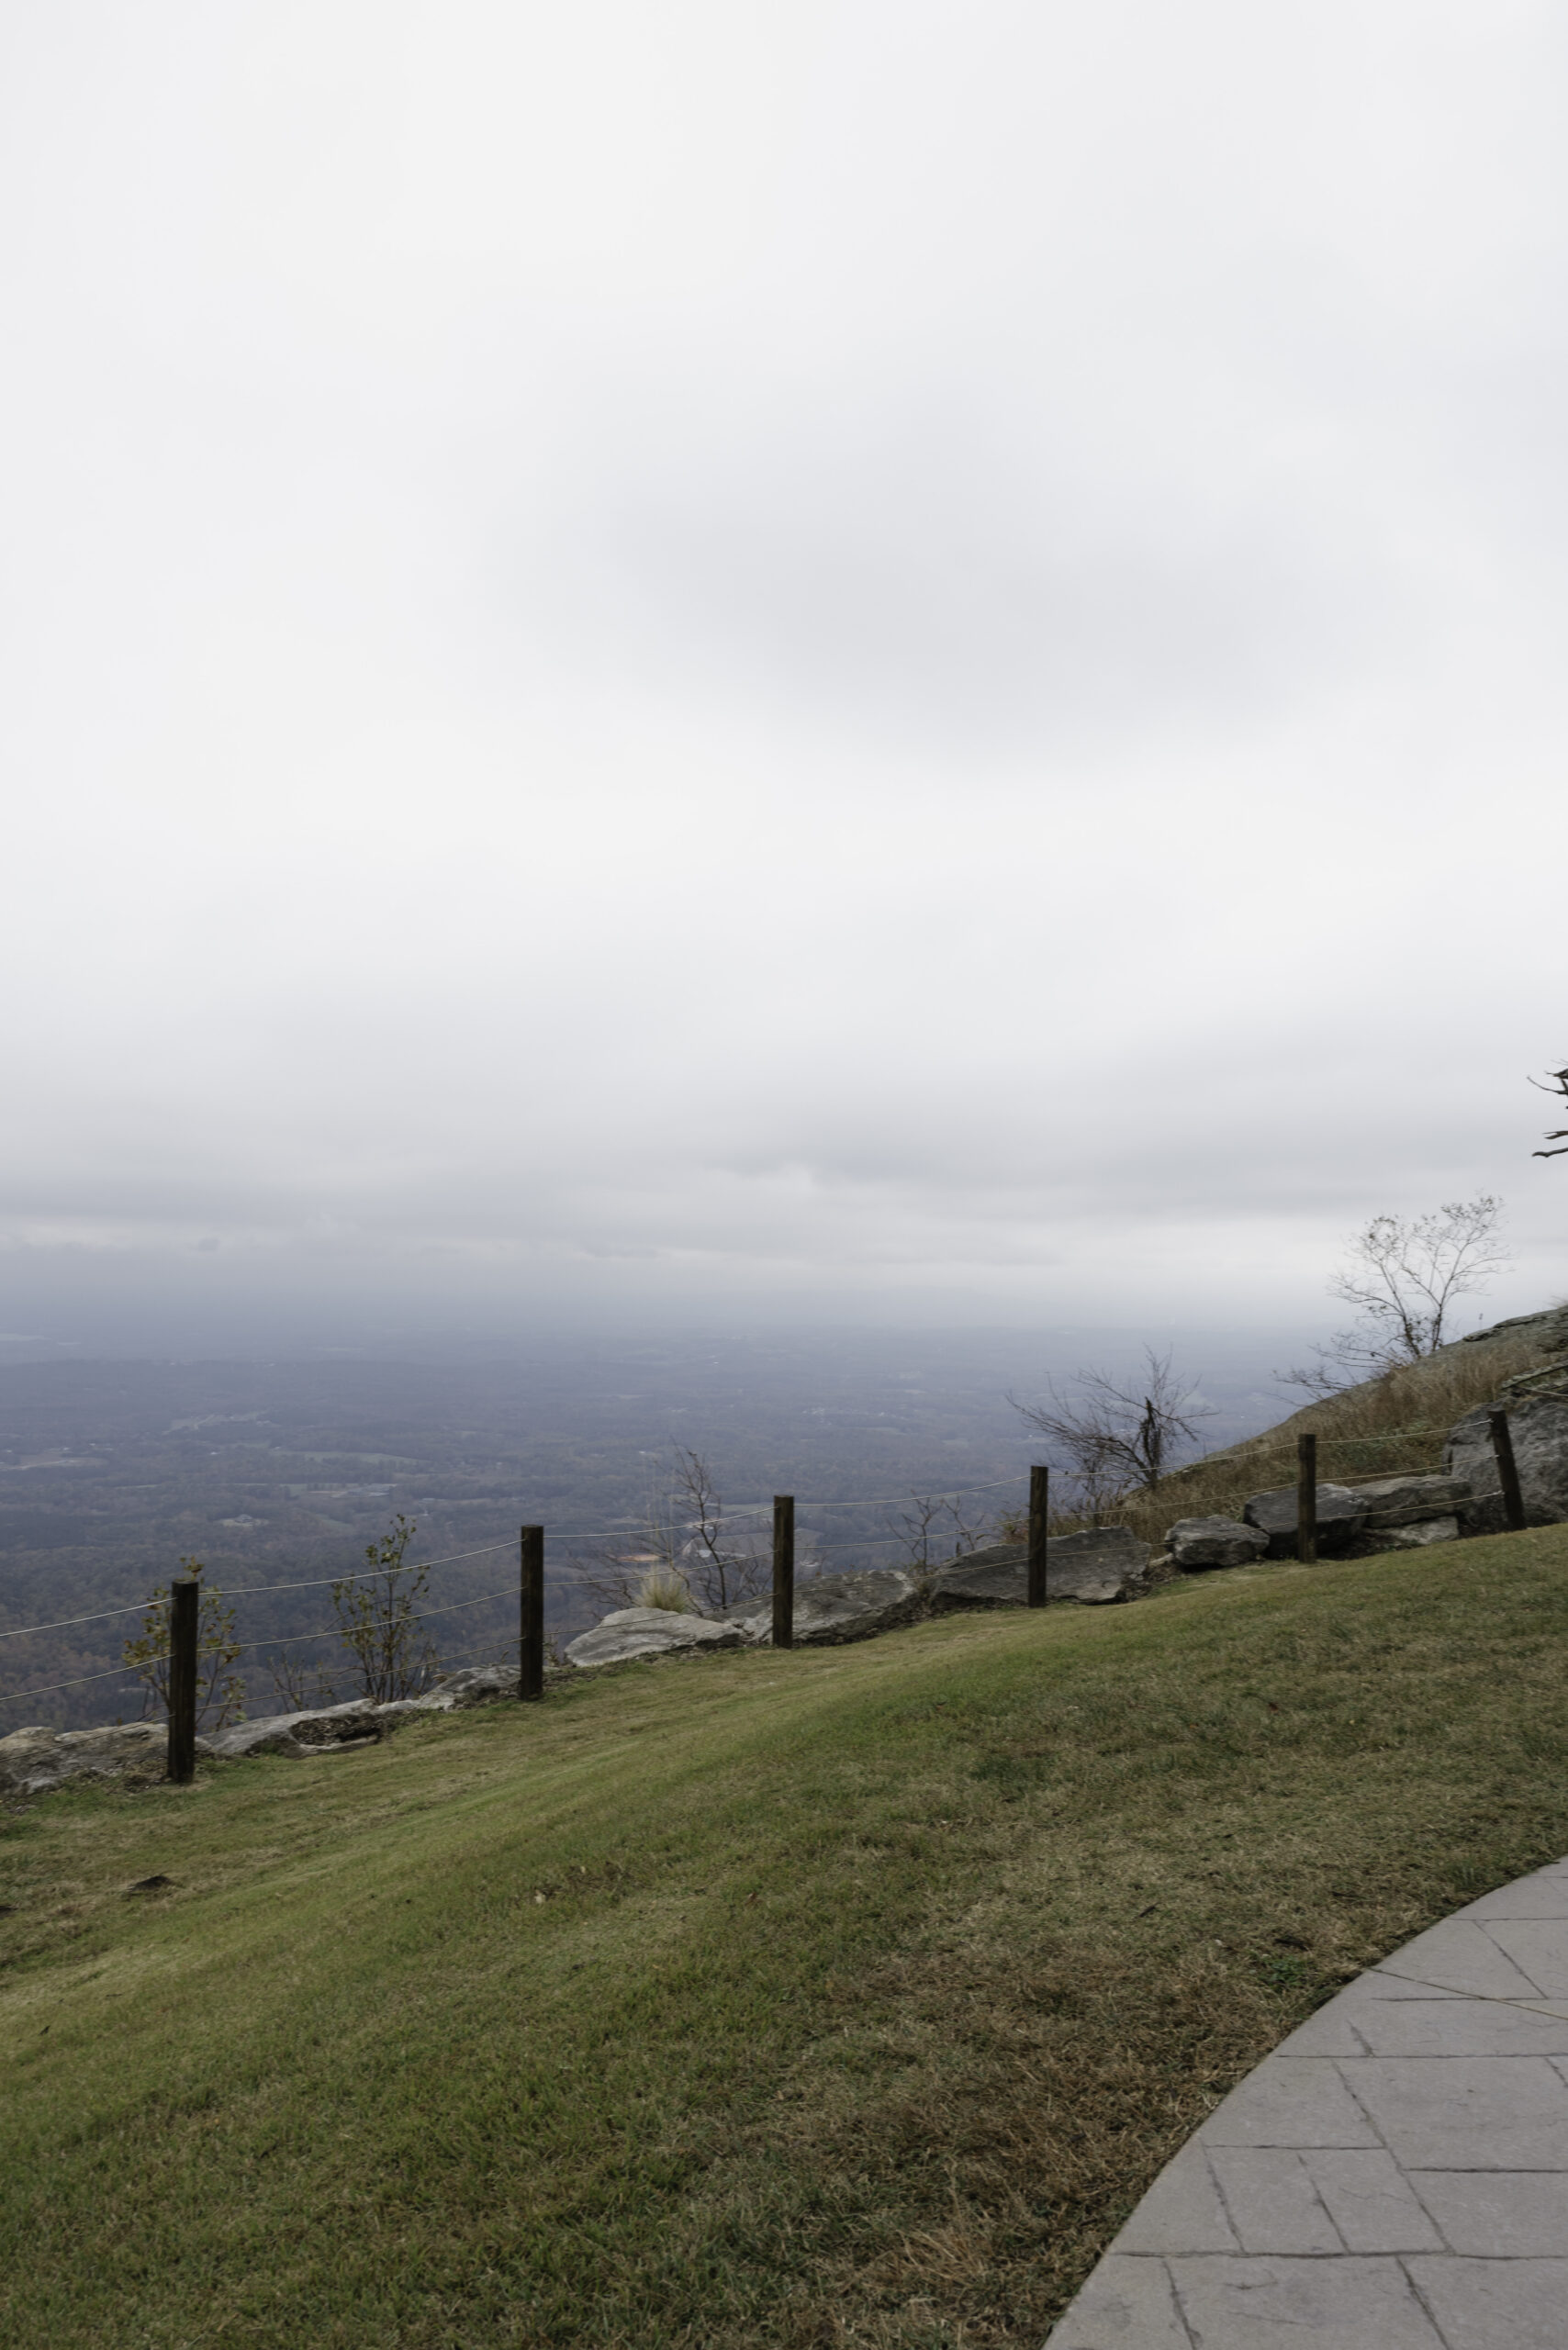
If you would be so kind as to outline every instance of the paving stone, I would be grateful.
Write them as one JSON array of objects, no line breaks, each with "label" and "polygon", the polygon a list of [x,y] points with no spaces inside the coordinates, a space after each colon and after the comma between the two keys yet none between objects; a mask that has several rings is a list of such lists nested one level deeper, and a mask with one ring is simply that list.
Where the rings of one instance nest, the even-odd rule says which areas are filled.
[{"label": "paving stone", "polygon": [[1170,2252],[1238,2251],[1241,2247],[1224,2209],[1216,2185],[1202,2148],[1191,2141],[1155,2181],[1112,2246],[1113,2252],[1159,2255]]},{"label": "paving stone", "polygon": [[1484,1999],[1540,1997],[1540,1987],[1518,1970],[1486,1930],[1470,1919],[1451,1918],[1430,1929],[1383,1963],[1381,1971]]},{"label": "paving stone", "polygon": [[1568,2169],[1568,2086],[1547,2059],[1534,2056],[1340,2059],[1340,2069],[1391,2153],[1406,2169]]},{"label": "paving stone", "polygon": [[1482,1923],[1493,1919],[1568,1919],[1568,1871],[1551,1868],[1497,1889],[1455,1914]]},{"label": "paving stone", "polygon": [[[1212,2166],[1241,2246],[1249,2254],[1304,2255],[1343,2252],[1345,2248],[1298,2153],[1289,2149],[1216,2146],[1208,2150]],[[1207,2248],[1193,2244],[1169,2248],[1195,2252]]]},{"label": "paving stone", "polygon": [[1271,2056],[1237,2088],[1201,2127],[1196,2135],[1206,2146],[1374,2146],[1380,2140],[1346,2087],[1333,2060]]},{"label": "paving stone", "polygon": [[1463,1997],[1462,1993],[1392,1975],[1382,1969],[1372,1969],[1363,1974],[1337,1996],[1336,2002],[1350,2009],[1363,2002],[1454,1998]]},{"label": "paving stone", "polygon": [[1327,2004],[1282,2042],[1274,2053],[1280,2056],[1356,2056],[1369,2053],[1367,2044],[1358,2029],[1352,2009],[1338,1998]]},{"label": "paving stone", "polygon": [[1568,2020],[1508,2002],[1455,1999],[1442,2001],[1383,2003],[1359,2010],[1356,2027],[1366,2044],[1364,2053],[1379,2056],[1423,2056],[1512,2054],[1568,2055]]},{"label": "paving stone", "polygon": [[1361,2254],[1393,2253],[1444,2249],[1444,2241],[1391,2155],[1384,2150],[1315,2149],[1300,2156],[1349,2252]]},{"label": "paving stone", "polygon": [[1484,1929],[1517,1967],[1529,1977],[1538,1993],[1548,1998],[1568,1998],[1568,1922],[1557,1920],[1497,1919]]},{"label": "paving stone", "polygon": [[1050,2350],[1193,2350],[1193,2339],[1178,2311],[1168,2270],[1160,2259],[1110,2254],[1102,2261],[1049,2336]]},{"label": "paving stone", "polygon": [[[1180,2305],[1201,2350],[1449,2350],[1421,2307],[1398,2260],[1372,2257],[1244,2259],[1211,2255],[1174,2260],[1170,2265]],[[1118,2350],[1143,2350],[1142,2339],[1128,2333]]]},{"label": "paving stone", "polygon": [[[1407,2263],[1410,2275],[1440,2326],[1450,2350],[1562,2350],[1568,2336],[1568,2259],[1506,2260],[1417,2256]],[[1381,2337],[1370,2337],[1366,2350],[1382,2350]]]},{"label": "paving stone", "polygon": [[1481,2256],[1568,2256],[1568,2174],[1549,2172],[1415,2171],[1409,2181],[1453,2253]]}]

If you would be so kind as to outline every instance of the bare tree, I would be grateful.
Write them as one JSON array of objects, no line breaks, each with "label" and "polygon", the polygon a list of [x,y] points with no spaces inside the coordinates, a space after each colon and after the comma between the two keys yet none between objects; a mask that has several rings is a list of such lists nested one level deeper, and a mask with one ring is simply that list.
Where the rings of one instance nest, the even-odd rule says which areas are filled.
[{"label": "bare tree", "polygon": [[1349,1242],[1350,1262],[1330,1280],[1329,1292],[1355,1308],[1361,1318],[1357,1326],[1336,1334],[1329,1346],[1315,1348],[1318,1363],[1276,1376],[1324,1396],[1429,1356],[1440,1346],[1456,1299],[1483,1288],[1511,1261],[1498,1237],[1504,1203],[1485,1193],[1471,1201],[1449,1203],[1416,1219],[1377,1215]]},{"label": "bare tree", "polygon": [[894,1539],[902,1547],[908,1565],[918,1573],[931,1570],[947,1557],[973,1551],[994,1533],[988,1514],[966,1504],[963,1496],[913,1496],[907,1509],[885,1516],[884,1521]]},{"label": "bare tree", "polygon": [[[1532,1156],[1549,1158],[1568,1154],[1568,1128],[1561,1130],[1548,1131],[1543,1139],[1562,1147],[1556,1149],[1537,1150]],[[1568,1100],[1568,1067],[1550,1074],[1551,1080],[1551,1085],[1541,1086],[1539,1080],[1529,1080],[1540,1090],[1558,1092],[1563,1099]]]},{"label": "bare tree", "polygon": [[651,1489],[637,1525],[624,1537],[607,1541],[597,1553],[574,1560],[585,1587],[616,1607],[648,1605],[713,1613],[760,1592],[771,1578],[771,1558],[763,1549],[760,1531],[734,1532],[726,1523],[722,1497],[708,1462],[692,1449],[677,1444],[668,1479]]},{"label": "bare tree", "polygon": [[1171,1349],[1162,1355],[1146,1347],[1144,1375],[1122,1384],[1097,1370],[1081,1370],[1074,1374],[1078,1395],[1064,1399],[1050,1382],[1051,1405],[1031,1405],[1008,1398],[1027,1424],[1047,1439],[1072,1481],[1077,1509],[1097,1526],[1133,1492],[1152,1488],[1197,1439],[1198,1422],[1214,1416],[1210,1407],[1194,1403],[1195,1384],[1173,1368]]}]

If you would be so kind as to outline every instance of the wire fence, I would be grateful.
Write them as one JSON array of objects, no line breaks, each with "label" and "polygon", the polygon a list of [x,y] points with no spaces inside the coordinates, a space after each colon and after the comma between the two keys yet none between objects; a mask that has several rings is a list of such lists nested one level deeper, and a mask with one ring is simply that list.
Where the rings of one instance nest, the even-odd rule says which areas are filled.
[{"label": "wire fence", "polygon": [[[952,1504],[975,1494],[993,1492],[1025,1482],[1027,1471],[916,1498],[909,1493],[888,1496],[796,1502],[798,1512],[885,1509],[911,1504]],[[325,1576],[223,1588],[218,1595],[227,1605],[241,1601],[375,1581],[387,1572],[383,1564]],[[0,1631],[0,1642],[110,1622],[120,1617],[150,1615],[159,1604],[149,1597],[102,1609]],[[229,1662],[231,1665],[303,1645],[342,1639],[344,1627],[338,1622],[308,1631],[264,1635],[239,1643]],[[18,1704],[111,1680],[135,1682],[136,1669],[123,1661],[117,1665],[0,1695],[0,1705]],[[515,1540],[500,1540],[426,1560],[409,1560],[403,1572],[419,1574],[515,1550]],[[432,1619],[516,1597],[516,1585],[423,1609],[402,1619],[410,1628]],[[808,1536],[812,1552],[908,1547],[912,1538],[907,1532],[821,1539]],[[616,1527],[549,1532],[556,1543],[626,1542],[639,1539],[634,1524]],[[772,1502],[725,1509],[726,1521],[749,1517],[772,1510]]]}]

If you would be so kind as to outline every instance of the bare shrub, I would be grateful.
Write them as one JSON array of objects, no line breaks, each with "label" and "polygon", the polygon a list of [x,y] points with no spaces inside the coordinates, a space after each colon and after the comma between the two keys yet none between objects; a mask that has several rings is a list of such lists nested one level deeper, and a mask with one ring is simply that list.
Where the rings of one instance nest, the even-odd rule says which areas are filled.
[{"label": "bare shrub", "polygon": [[931,1571],[948,1557],[964,1555],[996,1539],[999,1529],[990,1514],[959,1495],[912,1496],[907,1508],[886,1514],[883,1521],[910,1570],[918,1574]]},{"label": "bare shrub", "polygon": [[668,1477],[651,1489],[637,1524],[623,1537],[609,1539],[594,1553],[573,1555],[580,1581],[595,1596],[615,1607],[651,1606],[714,1613],[761,1592],[771,1581],[771,1556],[757,1530],[730,1528],[712,1471],[702,1455],[677,1444]]}]

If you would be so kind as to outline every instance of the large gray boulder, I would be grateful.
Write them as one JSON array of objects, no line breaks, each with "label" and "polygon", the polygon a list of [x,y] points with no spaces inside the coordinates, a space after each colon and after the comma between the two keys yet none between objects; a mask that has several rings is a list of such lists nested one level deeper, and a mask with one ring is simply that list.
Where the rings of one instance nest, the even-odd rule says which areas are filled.
[{"label": "large gray boulder", "polygon": [[[1047,1541],[1047,1601],[1071,1600],[1083,1604],[1105,1604],[1135,1595],[1145,1586],[1149,1561],[1149,1546],[1125,1528],[1088,1529]],[[928,1580],[925,1595],[937,1613],[962,1607],[1023,1606],[1027,1604],[1027,1549],[1022,1542],[991,1546],[947,1562]]]},{"label": "large gray boulder", "polygon": [[[901,1569],[875,1569],[814,1577],[795,1584],[791,1633],[795,1645],[836,1645],[869,1638],[912,1621],[924,1612],[921,1588],[913,1576]],[[771,1641],[771,1595],[741,1601],[723,1610],[718,1620],[736,1625],[749,1644],[764,1645]]]},{"label": "large gray boulder", "polygon": [[1269,1536],[1258,1528],[1224,1516],[1204,1516],[1179,1520],[1167,1529],[1166,1545],[1172,1564],[1184,1572],[1248,1564],[1267,1554]]},{"label": "large gray boulder", "polygon": [[[1296,1557],[1297,1488],[1294,1485],[1254,1494],[1244,1505],[1244,1520],[1268,1536],[1268,1557],[1277,1560]],[[1367,1513],[1355,1493],[1344,1485],[1320,1483],[1316,1489],[1316,1533],[1319,1550],[1329,1552],[1345,1550],[1364,1527]]]},{"label": "large gray boulder", "polygon": [[162,1776],[167,1757],[167,1725],[148,1720],[76,1731],[59,1731],[41,1726],[24,1726],[0,1740],[0,1796],[15,1797],[47,1792],[77,1776],[114,1777],[129,1772],[138,1776]]},{"label": "large gray boulder", "polygon": [[644,1607],[631,1607],[614,1611],[566,1646],[566,1656],[574,1666],[587,1668],[670,1652],[740,1647],[745,1635],[735,1623],[710,1620],[691,1613]]},{"label": "large gray boulder", "polygon": [[1408,1474],[1372,1480],[1358,1480],[1349,1489],[1365,1509],[1365,1528],[1368,1533],[1428,1521],[1454,1514],[1472,1499],[1472,1487],[1463,1478],[1433,1474]]},{"label": "large gray boulder", "polygon": [[[1508,1424],[1528,1523],[1538,1525],[1568,1521],[1568,1396],[1543,1393],[1529,1395],[1509,1408]],[[1505,1522],[1499,1478],[1491,1442],[1487,1405],[1481,1405],[1466,1415],[1452,1427],[1445,1452],[1445,1467],[1450,1475],[1469,1483],[1474,1497],[1460,1513],[1466,1533],[1503,1531]]]}]

